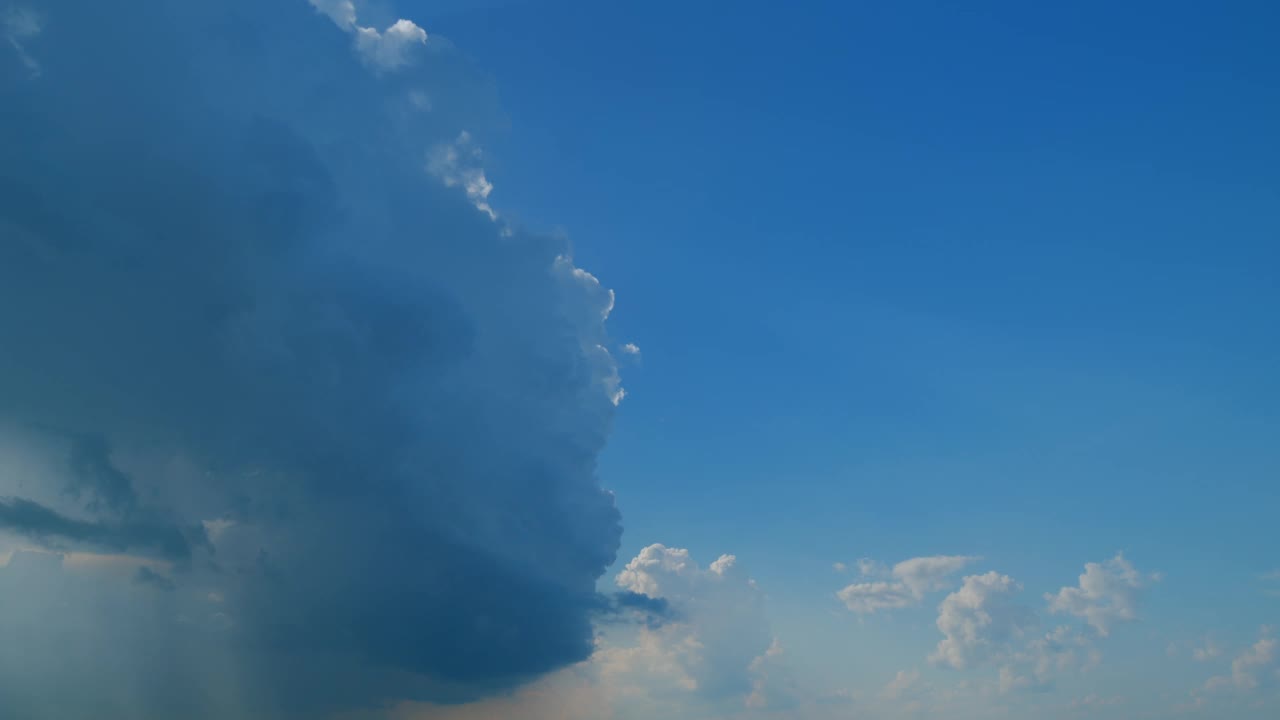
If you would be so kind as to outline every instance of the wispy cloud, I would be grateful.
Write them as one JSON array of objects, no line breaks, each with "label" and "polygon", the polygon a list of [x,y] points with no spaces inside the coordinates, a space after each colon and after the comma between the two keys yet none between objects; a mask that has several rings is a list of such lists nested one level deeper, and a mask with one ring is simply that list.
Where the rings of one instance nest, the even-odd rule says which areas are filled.
[{"label": "wispy cloud", "polygon": [[931,556],[913,558],[899,562],[890,569],[886,569],[874,562],[864,559],[857,562],[861,576],[873,578],[880,577],[885,578],[850,584],[836,593],[850,611],[859,614],[871,614],[880,611],[907,607],[917,604],[929,593],[946,589],[950,577],[978,558],[968,556]]}]

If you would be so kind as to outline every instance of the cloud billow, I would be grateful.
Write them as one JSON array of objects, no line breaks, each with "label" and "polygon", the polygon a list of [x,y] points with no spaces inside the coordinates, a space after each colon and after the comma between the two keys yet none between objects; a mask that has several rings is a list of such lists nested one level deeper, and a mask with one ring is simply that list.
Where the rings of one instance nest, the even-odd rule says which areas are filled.
[{"label": "cloud billow", "polygon": [[[122,625],[108,603],[30,616],[52,632],[80,626],[113,638],[128,626],[131,658],[90,652],[77,656],[104,678],[61,706],[37,703],[42,691],[59,686],[57,650],[41,645],[50,673],[38,679],[0,669],[0,692],[31,717],[76,717],[80,706],[117,717],[289,716],[380,702],[389,698],[464,699],[497,691],[590,656],[596,580],[615,557],[620,516],[594,471],[622,393],[604,326],[614,296],[569,259],[563,241],[514,229],[427,169],[434,149],[455,141],[474,104],[453,55],[398,25],[407,42],[374,53],[305,2],[117,3],[38,0],[10,9],[24,18],[20,57],[0,47],[0,288],[0,542],[55,550],[145,556],[165,567],[78,586],[84,593],[157,593],[164,612],[131,611]],[[190,669],[191,693],[151,693],[145,684],[119,705],[85,700],[158,656]],[[42,572],[39,581],[0,584],[6,596],[60,593],[62,581]],[[39,637],[20,633],[0,640],[15,651]]]}]

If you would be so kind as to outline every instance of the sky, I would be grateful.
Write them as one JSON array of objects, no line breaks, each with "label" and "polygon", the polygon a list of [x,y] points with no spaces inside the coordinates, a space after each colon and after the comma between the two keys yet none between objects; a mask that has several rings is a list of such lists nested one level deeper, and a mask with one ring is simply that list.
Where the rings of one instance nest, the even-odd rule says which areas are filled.
[{"label": "sky", "polygon": [[539,0],[0,1],[0,716],[47,719],[620,720],[1199,718],[1262,720],[1280,713],[1280,324],[1280,91],[1274,3],[804,3]]}]

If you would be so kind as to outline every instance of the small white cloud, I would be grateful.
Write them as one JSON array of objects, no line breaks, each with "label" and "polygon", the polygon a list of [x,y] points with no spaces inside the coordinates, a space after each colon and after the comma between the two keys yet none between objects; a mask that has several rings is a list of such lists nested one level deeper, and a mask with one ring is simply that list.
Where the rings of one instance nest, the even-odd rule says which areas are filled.
[{"label": "small white cloud", "polygon": [[1238,693],[1253,693],[1264,687],[1271,687],[1280,682],[1280,647],[1270,627],[1262,626],[1258,640],[1235,657],[1232,662],[1230,675],[1219,675],[1211,677],[1203,684],[1201,691],[1192,693],[1197,707],[1203,707],[1209,700],[1200,692],[1211,694],[1234,690]]},{"label": "small white cloud", "polygon": [[845,563],[841,562],[835,562],[832,566],[833,570],[838,573],[846,573],[849,571],[849,567]]},{"label": "small white cloud", "polygon": [[472,204],[492,220],[497,220],[497,215],[490,204],[488,198],[494,187],[486,177],[484,169],[480,165],[482,154],[479,148],[475,146],[469,133],[463,130],[454,142],[437,146],[428,154],[427,171],[436,177],[448,187],[461,187]]},{"label": "small white cloud", "polygon": [[433,108],[431,97],[426,92],[419,90],[411,90],[408,94],[409,103],[417,110],[424,112],[430,112]]},{"label": "small white cloud", "polygon": [[627,355],[638,356],[641,354],[641,349],[634,343],[627,343],[622,346],[622,352]]},{"label": "small white cloud", "polygon": [[931,556],[914,558],[900,562],[893,567],[892,574],[897,578],[918,598],[923,597],[925,593],[943,590],[948,586],[947,579],[979,558],[968,556]]},{"label": "small white cloud", "polygon": [[342,29],[350,31],[356,27],[357,12],[352,0],[309,0],[313,7],[320,12],[330,17],[332,21]]},{"label": "small white cloud", "polygon": [[411,60],[412,50],[417,46],[426,44],[429,35],[412,21],[401,19],[382,32],[370,27],[359,27],[356,32],[356,47],[366,61],[377,68],[384,70],[393,70],[408,64]]},{"label": "small white cloud", "polygon": [[1063,613],[1081,617],[1103,637],[1108,636],[1113,625],[1119,622],[1130,622],[1137,618],[1137,602],[1139,590],[1158,580],[1159,576],[1155,574],[1142,575],[1120,553],[1113,558],[1102,563],[1086,563],[1084,574],[1079,575],[1078,586],[1061,588],[1058,593],[1045,595],[1051,613]]},{"label": "small white cloud", "polygon": [[202,521],[202,525],[208,540],[216,545],[219,540],[226,531],[235,526],[236,523],[232,520],[224,518],[217,518],[215,519]]},{"label": "small white cloud", "polygon": [[881,610],[903,608],[915,604],[917,600],[902,583],[878,581],[879,582],[857,583],[849,585],[837,592],[837,596],[850,611],[859,614],[872,614]]},{"label": "small white cloud", "polygon": [[[930,556],[913,558],[898,563],[886,573],[892,579],[851,584],[838,592],[837,596],[853,612],[860,614],[871,614],[880,610],[903,608],[919,603],[928,593],[944,590],[947,586],[946,580],[977,558],[966,556]],[[863,559],[858,561],[859,573],[866,578],[886,575],[884,567],[870,560]]]},{"label": "small white cloud", "polygon": [[340,29],[353,35],[356,50],[367,64],[381,71],[394,70],[410,63],[413,49],[428,42],[428,34],[411,20],[400,19],[384,30],[359,25],[357,11],[352,0],[308,0],[316,10],[328,16]]},{"label": "small white cloud", "polygon": [[882,694],[885,698],[892,699],[897,699],[919,682],[920,674],[918,670],[908,670],[899,671],[891,681],[883,689]]},{"label": "small white cloud", "polygon": [[1211,637],[1205,639],[1205,643],[1203,647],[1193,649],[1192,657],[1199,662],[1206,662],[1220,657],[1222,653],[1222,649],[1216,645]]},{"label": "small white cloud", "polygon": [[1244,690],[1253,690],[1259,686],[1259,675],[1276,664],[1277,650],[1277,640],[1270,635],[1269,628],[1264,628],[1262,637],[1246,651],[1234,659],[1232,663],[1232,681],[1237,688]]},{"label": "small white cloud", "polygon": [[688,550],[680,548],[669,548],[661,544],[653,544],[642,549],[636,557],[629,561],[622,571],[616,576],[615,581],[619,587],[634,592],[656,598],[663,596],[662,578],[669,576],[677,577],[699,572],[696,565],[692,563]]},{"label": "small white cloud", "polygon": [[872,559],[866,558],[861,558],[856,563],[860,575],[866,577],[875,576],[879,576],[887,573],[887,568]]},{"label": "small white cloud", "polygon": [[736,556],[729,554],[723,554],[716,560],[712,562],[709,568],[710,572],[722,577],[733,567],[736,562]]},{"label": "small white cloud", "polygon": [[39,76],[41,69],[39,63],[29,54],[25,46],[27,40],[38,37],[43,29],[40,17],[30,10],[25,8],[15,6],[6,9],[0,15],[0,34],[10,46],[19,60],[33,76]]}]

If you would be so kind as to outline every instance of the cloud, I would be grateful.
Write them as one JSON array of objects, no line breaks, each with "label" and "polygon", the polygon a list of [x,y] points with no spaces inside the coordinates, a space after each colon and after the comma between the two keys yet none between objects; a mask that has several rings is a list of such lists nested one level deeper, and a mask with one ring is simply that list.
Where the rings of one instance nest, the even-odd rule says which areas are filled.
[{"label": "cloud", "polygon": [[936,664],[964,669],[998,654],[1009,641],[1020,636],[1039,621],[1029,609],[1011,603],[1009,598],[1021,590],[1021,585],[1008,576],[993,571],[983,574],[964,577],[961,588],[950,594],[940,603],[936,625],[944,636],[929,659]]},{"label": "cloud", "polygon": [[449,187],[461,187],[476,208],[488,215],[491,220],[497,220],[497,214],[487,200],[494,187],[487,179],[484,170],[479,164],[481,157],[481,150],[474,146],[470,134],[464,130],[454,141],[438,145],[430,152],[426,169]]},{"label": "cloud", "polygon": [[893,680],[888,683],[881,693],[888,699],[897,699],[919,682],[920,676],[919,670],[912,670],[908,671],[904,670],[897,673]]},{"label": "cloud", "polygon": [[1052,630],[1028,641],[1025,646],[1001,653],[1004,663],[1000,668],[999,691],[1003,694],[1022,689],[1041,691],[1051,688],[1060,675],[1070,672],[1086,672],[1101,664],[1101,653],[1093,645],[1091,639],[1067,626],[1058,626]]},{"label": "cloud", "polygon": [[849,585],[837,592],[837,596],[850,611],[859,614],[872,614],[881,610],[898,609],[916,604],[918,600],[903,583],[881,582],[858,583]]},{"label": "cloud", "polygon": [[1079,577],[1078,586],[1064,587],[1055,594],[1046,594],[1050,612],[1069,614],[1084,618],[1101,636],[1106,637],[1116,623],[1133,621],[1137,619],[1137,602],[1140,589],[1159,579],[1158,574],[1145,575],[1137,571],[1120,553],[1113,558],[1102,563],[1086,563],[1085,572]]},{"label": "cloud", "polygon": [[778,639],[774,638],[767,650],[752,661],[747,670],[752,679],[752,688],[745,701],[746,708],[753,710],[766,710],[772,712],[786,712],[795,709],[802,694],[792,676],[791,669],[785,659],[785,652]]},{"label": "cloud", "polygon": [[1271,685],[1280,679],[1280,669],[1277,669],[1278,645],[1270,627],[1262,627],[1261,637],[1251,646],[1236,656],[1232,661],[1230,677],[1224,676],[1216,676],[1209,679],[1205,685],[1205,690],[1212,691],[1232,687],[1241,692],[1254,691],[1264,684]]},{"label": "cloud", "polygon": [[[669,611],[666,621],[657,625],[628,626],[604,625],[592,658],[522,689],[511,696],[458,705],[403,703],[388,716],[396,720],[487,720],[498,717],[591,719],[665,717],[778,717],[777,713],[790,711],[796,693],[781,644],[768,634],[768,624],[762,613],[760,591],[746,578],[733,555],[724,554],[705,567],[696,562],[687,550],[653,544],[641,550],[615,578],[627,605],[660,601]],[[636,594],[641,588],[656,595]]]},{"label": "cloud", "polygon": [[1008,576],[993,571],[964,577],[962,588],[948,595],[939,606],[937,626],[944,636],[928,659],[935,664],[962,670],[990,662],[999,666],[995,690],[1002,695],[1022,691],[1049,690],[1063,673],[1085,673],[1097,667],[1103,659],[1100,650],[1093,644],[1096,637],[1107,637],[1110,623],[1133,615],[1134,599],[1132,590],[1155,576],[1142,576],[1120,557],[1103,564],[1088,563],[1079,588],[1065,588],[1059,595],[1048,594],[1051,612],[1064,612],[1064,606],[1053,602],[1061,597],[1074,614],[1083,617],[1097,632],[1089,636],[1068,625],[1059,625],[1047,633],[1032,634],[1041,620],[1031,608],[1015,603],[1014,598],[1023,586]]},{"label": "cloud", "polygon": [[1259,575],[1259,579],[1269,586],[1264,588],[1264,594],[1271,597],[1280,597],[1280,586],[1276,586],[1280,581],[1280,570],[1273,570]]},{"label": "cloud", "polygon": [[308,0],[317,11],[326,15],[343,30],[352,30],[356,27],[357,13],[353,0]]},{"label": "cloud", "polygon": [[191,541],[204,542],[205,538],[197,527],[186,529],[160,523],[98,523],[68,518],[40,504],[21,498],[0,498],[0,529],[54,546],[66,545],[116,550],[129,550],[153,553],[172,560],[188,560],[192,552]]},{"label": "cloud", "polygon": [[463,704],[448,704],[424,702],[401,702],[388,709],[365,713],[349,713],[340,716],[334,720],[493,720],[509,718],[524,720],[609,720],[618,717],[612,709],[607,687],[601,684],[588,667],[575,667],[528,685],[509,695]]},{"label": "cloud", "polygon": [[739,567],[735,555],[723,554],[703,570],[686,549],[656,544],[643,548],[614,579],[619,588],[668,601],[674,620],[658,628],[641,628],[635,641],[619,643],[606,641],[595,657],[603,676],[624,695],[681,693],[691,696],[683,701],[712,705],[764,707],[784,704],[790,695],[790,683],[780,646],[770,632],[760,591]]},{"label": "cloud", "polygon": [[662,596],[664,590],[660,583],[665,578],[680,578],[678,585],[683,588],[688,582],[685,578],[698,577],[700,572],[691,559],[687,549],[669,548],[661,544],[653,544],[642,549],[639,554],[628,562],[615,578],[616,585],[631,592],[655,598]]},{"label": "cloud", "polygon": [[145,566],[140,566],[135,574],[134,581],[139,584],[150,586],[163,591],[171,591],[176,588],[172,580],[158,573],[149,567]]},{"label": "cloud", "polygon": [[400,19],[382,31],[358,24],[357,10],[352,0],[309,0],[313,7],[330,18],[338,27],[353,35],[355,48],[364,61],[371,66],[382,71],[395,70],[411,63],[413,49],[426,43],[429,35],[411,20]]},{"label": "cloud", "polygon": [[1234,659],[1232,663],[1232,680],[1236,687],[1247,690],[1256,688],[1259,684],[1258,672],[1276,665],[1276,656],[1277,642],[1274,637],[1264,636],[1246,651]]},{"label": "cloud", "polygon": [[914,558],[897,563],[892,570],[893,576],[899,579],[915,596],[920,597],[929,592],[943,590],[948,586],[947,579],[979,558],[968,556],[933,556]]},{"label": "cloud", "polygon": [[639,346],[634,343],[625,343],[622,347],[622,352],[627,355],[636,356],[641,356],[641,350]]},{"label": "cloud", "polygon": [[1095,693],[1091,693],[1086,696],[1074,699],[1066,708],[1071,711],[1096,711],[1111,707],[1122,705],[1126,703],[1126,698],[1119,696],[1107,697],[1101,696]]},{"label": "cloud", "polygon": [[[148,558],[148,572],[80,574],[26,553],[4,567],[0,604],[26,608],[0,627],[0,693],[14,716],[100,717],[313,717],[399,698],[440,704],[491,697],[588,659],[596,650],[593,623],[604,605],[595,583],[615,558],[621,531],[619,512],[595,471],[623,391],[605,325],[614,294],[572,261],[566,241],[500,226],[475,202],[474,191],[425,169],[422,160],[485,113],[464,62],[447,52],[409,54],[425,35],[399,22],[369,42],[351,3],[265,3],[256,1],[92,3],[34,0],[23,5],[38,19],[41,77],[14,76],[12,58],[0,55],[0,283],[6,295],[0,326],[0,544]],[[100,677],[46,707],[52,689],[86,676]],[[432,97],[431,114],[413,108],[414,91]],[[742,645],[759,657],[769,641]],[[66,647],[40,640],[73,637]]]},{"label": "cloud", "polygon": [[1206,662],[1218,658],[1222,653],[1222,649],[1216,645],[1211,637],[1205,639],[1204,647],[1194,648],[1192,655],[1195,660],[1201,662]]},{"label": "cloud", "polygon": [[38,77],[41,72],[41,65],[27,52],[26,43],[40,36],[43,28],[40,16],[31,9],[23,6],[10,6],[0,10],[0,36],[13,52],[20,65],[24,67],[31,77]]},{"label": "cloud", "polygon": [[862,576],[888,575],[893,579],[851,584],[837,592],[837,596],[850,611],[860,614],[870,614],[883,610],[903,608],[917,604],[929,593],[946,589],[948,578],[978,558],[968,556],[933,556],[912,558],[898,563],[886,572],[883,567],[865,558],[857,563]]}]

